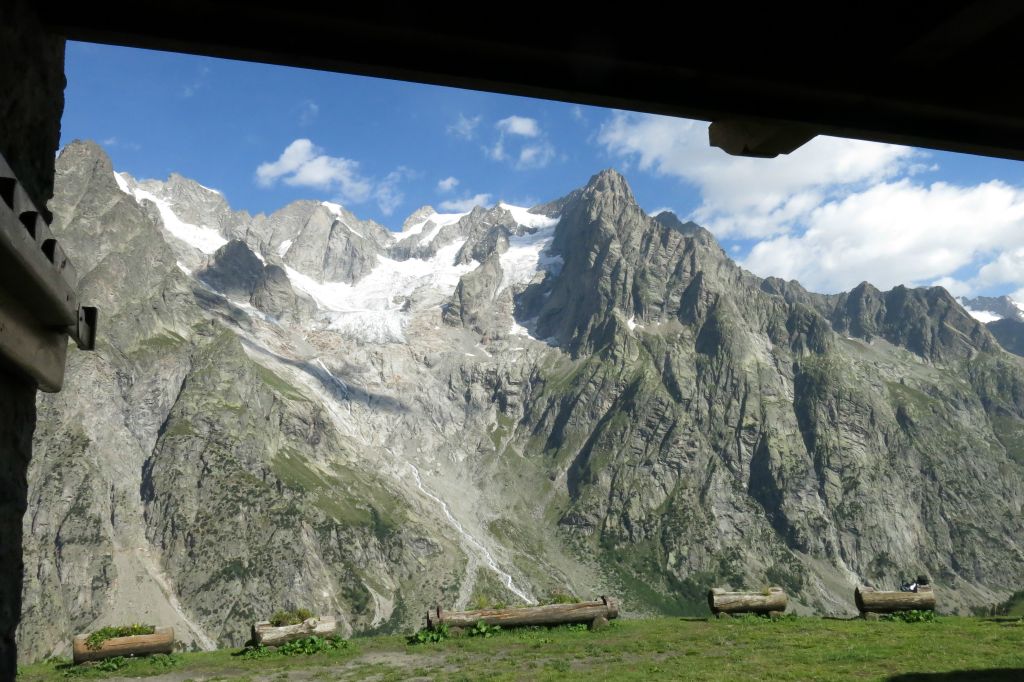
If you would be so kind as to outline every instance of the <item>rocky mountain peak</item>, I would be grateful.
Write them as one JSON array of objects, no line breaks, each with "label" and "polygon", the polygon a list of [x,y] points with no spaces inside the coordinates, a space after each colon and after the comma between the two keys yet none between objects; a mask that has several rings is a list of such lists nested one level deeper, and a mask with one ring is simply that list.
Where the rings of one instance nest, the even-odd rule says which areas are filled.
[{"label": "rocky mountain peak", "polygon": [[422,222],[438,212],[430,205],[424,205],[412,213],[403,223],[402,227],[403,231],[409,230],[412,226]]},{"label": "rocky mountain peak", "polygon": [[620,196],[630,201],[635,202],[632,191],[627,181],[623,175],[613,168],[608,168],[592,176],[584,188],[584,193],[607,193]]},{"label": "rocky mountain peak", "polygon": [[231,240],[217,250],[210,265],[198,271],[196,276],[215,289],[235,298],[248,299],[263,271],[263,264],[246,244],[239,240]]},{"label": "rocky mountain peak", "polygon": [[1009,319],[1024,323],[1024,313],[1009,296],[1004,295],[996,297],[991,296],[961,297],[956,300],[977,318],[985,322],[990,322],[997,318]]}]

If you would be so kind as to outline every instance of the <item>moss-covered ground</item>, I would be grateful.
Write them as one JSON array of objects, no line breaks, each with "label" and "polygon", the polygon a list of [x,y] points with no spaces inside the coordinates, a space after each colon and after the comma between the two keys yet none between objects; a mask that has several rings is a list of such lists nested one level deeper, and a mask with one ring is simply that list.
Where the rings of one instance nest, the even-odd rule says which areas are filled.
[{"label": "moss-covered ground", "polygon": [[752,616],[724,620],[665,618],[616,621],[606,630],[593,632],[577,627],[504,631],[490,638],[463,637],[432,644],[409,645],[401,636],[354,638],[344,650],[305,656],[272,656],[250,661],[231,650],[180,654],[154,662],[146,659],[131,661],[117,671],[104,671],[96,666],[77,671],[65,661],[39,663],[21,669],[18,682],[40,682],[77,677],[88,679],[120,679],[142,677],[178,682],[206,680],[501,680],[889,680],[1024,680],[1024,624],[1021,620],[942,617],[931,623],[870,622],[806,618],[785,619],[774,622]]}]

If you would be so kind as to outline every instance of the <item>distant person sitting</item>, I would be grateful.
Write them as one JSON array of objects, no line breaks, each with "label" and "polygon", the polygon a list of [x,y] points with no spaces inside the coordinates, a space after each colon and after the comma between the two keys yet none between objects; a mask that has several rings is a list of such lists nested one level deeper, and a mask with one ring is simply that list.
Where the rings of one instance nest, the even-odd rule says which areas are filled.
[{"label": "distant person sitting", "polygon": [[900,591],[909,592],[918,592],[919,587],[930,584],[927,576],[922,575],[918,575],[914,581],[902,583],[899,587]]}]

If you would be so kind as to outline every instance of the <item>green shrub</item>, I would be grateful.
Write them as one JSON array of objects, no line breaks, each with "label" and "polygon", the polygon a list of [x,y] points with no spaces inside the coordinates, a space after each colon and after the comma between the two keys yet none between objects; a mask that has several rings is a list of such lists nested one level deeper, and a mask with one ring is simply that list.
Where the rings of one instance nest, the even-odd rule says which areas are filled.
[{"label": "green shrub", "polygon": [[279,611],[273,614],[269,620],[271,625],[277,627],[300,624],[314,615],[310,610],[304,608],[300,608],[292,611]]},{"label": "green shrub", "polygon": [[124,626],[112,626],[104,627],[89,634],[86,640],[86,647],[91,650],[99,650],[104,642],[109,639],[128,636],[153,634],[155,631],[155,627],[150,625],[132,624]]}]

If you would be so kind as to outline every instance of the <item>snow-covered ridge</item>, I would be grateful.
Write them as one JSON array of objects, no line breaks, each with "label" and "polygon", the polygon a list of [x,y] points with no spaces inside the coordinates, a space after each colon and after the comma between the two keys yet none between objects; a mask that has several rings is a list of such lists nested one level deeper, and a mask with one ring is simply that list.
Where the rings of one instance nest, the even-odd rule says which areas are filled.
[{"label": "snow-covered ridge", "polygon": [[[466,241],[462,239],[443,246],[432,257],[397,260],[378,255],[375,267],[357,282],[322,282],[288,265],[284,268],[292,287],[310,296],[319,308],[321,323],[325,322],[328,328],[370,343],[404,343],[406,330],[412,315],[407,302],[416,290],[423,288],[433,291],[428,300],[452,296],[461,277],[480,265],[475,261],[459,265],[455,264],[456,256]],[[548,252],[559,219],[528,212],[529,209],[500,202],[497,206],[509,212],[517,223],[531,231],[523,235],[510,237],[508,250],[499,256],[503,277],[499,288],[526,286],[540,271],[558,272],[563,264],[562,258]],[[164,228],[172,237],[203,254],[212,254],[229,241],[214,228],[188,223],[178,217],[168,200],[151,191],[143,189],[127,174],[114,172],[114,177],[120,190],[138,201],[150,200],[158,207]],[[470,212],[442,214],[433,211],[395,235],[397,241],[420,234],[420,243],[429,244],[444,226],[455,224]],[[353,216],[339,204],[323,201],[321,205],[329,211],[353,233],[360,234],[348,224]],[[284,259],[294,240],[286,239],[277,246],[276,256]],[[179,262],[179,267],[185,274],[192,274],[190,268]],[[260,260],[266,262],[262,253],[255,253]]]},{"label": "snow-covered ridge", "polygon": [[131,185],[123,174],[115,172],[114,177],[121,191],[132,196],[140,203],[144,200],[150,200],[157,206],[164,228],[177,239],[199,250],[205,254],[211,254],[228,242],[216,229],[204,226],[199,226],[182,221],[171,208],[169,202],[146,190]]},{"label": "snow-covered ridge", "polygon": [[426,244],[430,243],[433,239],[443,227],[456,223],[464,217],[470,212],[445,214],[440,214],[435,212],[429,215],[422,220],[411,225],[402,231],[395,234],[395,238],[398,243],[412,236],[420,234],[428,224],[432,226],[431,231],[420,242]]}]

